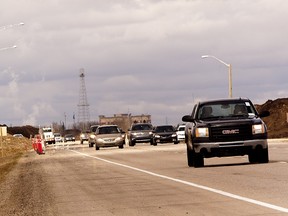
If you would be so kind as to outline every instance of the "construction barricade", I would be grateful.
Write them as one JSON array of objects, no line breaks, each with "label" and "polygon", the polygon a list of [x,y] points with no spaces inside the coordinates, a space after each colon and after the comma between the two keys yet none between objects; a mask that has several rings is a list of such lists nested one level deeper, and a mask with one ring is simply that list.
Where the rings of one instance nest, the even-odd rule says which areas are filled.
[{"label": "construction barricade", "polygon": [[40,135],[38,134],[33,137],[35,138],[32,138],[32,143],[33,149],[34,149],[36,153],[41,154],[45,154],[45,146],[43,140],[42,140]]}]

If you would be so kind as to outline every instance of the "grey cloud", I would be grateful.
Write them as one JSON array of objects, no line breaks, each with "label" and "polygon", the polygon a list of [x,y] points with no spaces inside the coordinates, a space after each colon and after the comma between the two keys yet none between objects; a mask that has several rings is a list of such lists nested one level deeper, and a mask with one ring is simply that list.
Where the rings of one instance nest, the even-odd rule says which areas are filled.
[{"label": "grey cloud", "polygon": [[[64,121],[64,112],[69,116],[77,112],[80,85],[79,76],[79,69],[84,67],[86,75],[86,86],[91,115],[95,120],[101,114],[110,115],[129,111],[133,114],[151,114],[153,123],[158,124],[164,123],[168,119],[170,123],[177,124],[181,120],[181,116],[192,110],[193,103],[202,99],[228,96],[228,68],[213,59],[201,59],[201,55],[208,54],[214,55],[232,65],[233,77],[233,96],[250,97],[256,103],[263,103],[267,100],[287,96],[287,59],[286,50],[287,38],[286,21],[288,17],[286,10],[288,4],[285,0],[231,1],[220,1],[209,0],[205,1],[163,0],[109,0],[105,1],[55,0],[50,1],[20,0],[12,0],[2,5],[0,10],[1,26],[24,21],[24,27],[0,31],[0,47],[16,43],[18,49],[0,52],[1,61],[0,68],[0,98],[2,102],[0,108],[3,113],[2,123],[17,125],[30,122],[34,124],[50,124],[54,121]],[[7,98],[7,90],[12,87],[14,98],[22,98],[17,106],[14,101]],[[6,72],[9,68],[17,77],[17,82]],[[14,106],[18,108],[14,110],[8,108]],[[72,119],[67,119],[68,123],[72,124]]]}]

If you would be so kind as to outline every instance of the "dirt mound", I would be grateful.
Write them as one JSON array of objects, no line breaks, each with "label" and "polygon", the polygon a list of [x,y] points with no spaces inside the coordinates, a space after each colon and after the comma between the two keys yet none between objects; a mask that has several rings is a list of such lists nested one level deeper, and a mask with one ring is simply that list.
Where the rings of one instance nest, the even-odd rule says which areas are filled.
[{"label": "dirt mound", "polygon": [[38,131],[39,129],[35,127],[28,125],[24,126],[20,126],[10,127],[7,128],[7,132],[12,135],[15,134],[22,134],[24,137],[29,138],[30,138],[30,136],[34,137],[35,134],[38,134]]},{"label": "dirt mound", "polygon": [[270,112],[270,116],[263,118],[263,120],[266,124],[268,129],[268,134],[269,138],[287,138],[288,136],[288,98],[281,98],[279,99],[266,101],[264,104],[260,105],[256,105],[256,109],[260,112],[266,110]]}]

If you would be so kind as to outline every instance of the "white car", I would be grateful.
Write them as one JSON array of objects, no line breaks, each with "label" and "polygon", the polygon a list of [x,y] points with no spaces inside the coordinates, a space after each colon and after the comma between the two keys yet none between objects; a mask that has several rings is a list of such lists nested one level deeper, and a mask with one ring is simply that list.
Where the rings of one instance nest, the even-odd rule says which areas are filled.
[{"label": "white car", "polygon": [[179,125],[176,131],[177,137],[179,142],[180,141],[184,141],[185,139],[185,125]]},{"label": "white car", "polygon": [[63,142],[63,138],[60,133],[54,133],[55,142]]}]

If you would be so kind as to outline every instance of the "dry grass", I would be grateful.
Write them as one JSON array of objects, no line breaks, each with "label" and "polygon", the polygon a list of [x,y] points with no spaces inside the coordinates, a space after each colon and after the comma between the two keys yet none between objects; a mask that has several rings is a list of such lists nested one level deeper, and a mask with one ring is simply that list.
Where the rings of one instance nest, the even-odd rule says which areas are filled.
[{"label": "dry grass", "polygon": [[32,148],[32,141],[26,138],[16,138],[10,135],[6,136],[8,137],[0,137],[0,183],[4,179],[6,175],[10,172],[17,163],[19,158],[27,151],[31,150]]}]

